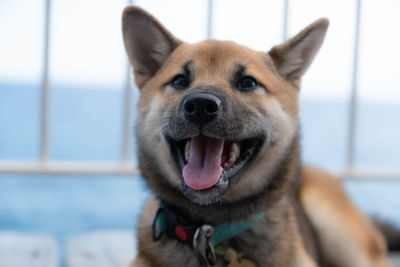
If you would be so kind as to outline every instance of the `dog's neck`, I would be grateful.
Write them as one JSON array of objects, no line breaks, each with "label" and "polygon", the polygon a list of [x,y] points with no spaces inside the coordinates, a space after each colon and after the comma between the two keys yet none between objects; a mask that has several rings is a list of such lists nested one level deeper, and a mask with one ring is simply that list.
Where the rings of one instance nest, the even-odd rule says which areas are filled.
[{"label": "dog's neck", "polygon": [[[300,170],[301,166],[300,162],[299,139],[297,135],[292,141],[285,154],[282,158],[280,163],[276,165],[278,168],[272,171],[270,177],[265,177],[269,182],[261,188],[259,192],[251,196],[232,203],[220,203],[206,206],[196,205],[189,201],[179,192],[175,189],[166,187],[158,187],[155,189],[150,183],[150,186],[164,205],[170,206],[174,206],[180,210],[185,216],[195,222],[213,224],[211,225],[223,224],[227,222],[240,221],[246,221],[256,214],[262,212],[266,212],[267,217],[269,212],[275,213],[275,206],[280,206],[281,200],[290,197],[297,182],[300,174]],[[153,174],[155,168],[152,168],[153,172],[147,172]],[[146,172],[143,172],[144,176],[146,176]]]}]

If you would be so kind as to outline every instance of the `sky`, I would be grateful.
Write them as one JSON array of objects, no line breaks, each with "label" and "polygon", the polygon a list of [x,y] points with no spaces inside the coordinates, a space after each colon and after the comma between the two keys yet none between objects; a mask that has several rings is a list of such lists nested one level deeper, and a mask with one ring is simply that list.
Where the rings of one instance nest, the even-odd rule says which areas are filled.
[{"label": "sky", "polygon": [[[50,80],[52,84],[70,84],[116,88],[121,89],[127,76],[127,62],[121,35],[121,12],[128,1],[118,0],[53,0],[52,5],[50,49]],[[330,27],[324,45],[303,80],[302,93],[305,97],[346,99],[349,95],[352,85],[356,1],[342,0],[321,1],[317,0],[290,0],[289,8],[288,35],[292,36],[312,22],[321,17],[330,18]],[[400,58],[400,36],[398,32],[400,25],[400,0],[362,0],[362,8],[357,86],[359,98],[371,101],[386,101],[400,103],[400,86],[396,80],[400,75],[400,68],[396,65]],[[40,83],[43,53],[43,28],[44,0],[0,0],[0,81]],[[283,0],[214,0],[214,5],[212,39],[231,40],[258,50],[267,51],[274,45],[283,42]],[[207,37],[207,0],[134,0],[133,2],[153,13],[165,26],[179,38],[190,43],[201,41]]]}]

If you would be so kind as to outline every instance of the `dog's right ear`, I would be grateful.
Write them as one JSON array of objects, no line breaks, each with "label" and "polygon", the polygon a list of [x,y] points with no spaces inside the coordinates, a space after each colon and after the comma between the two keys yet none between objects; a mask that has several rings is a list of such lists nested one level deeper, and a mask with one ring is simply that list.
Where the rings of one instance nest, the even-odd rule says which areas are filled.
[{"label": "dog's right ear", "polygon": [[125,47],[130,61],[134,69],[135,79],[136,84],[140,88],[157,72],[177,46],[178,47],[182,42],[177,39],[152,16],[142,9],[135,6],[130,6],[125,8],[122,18],[122,28]]}]

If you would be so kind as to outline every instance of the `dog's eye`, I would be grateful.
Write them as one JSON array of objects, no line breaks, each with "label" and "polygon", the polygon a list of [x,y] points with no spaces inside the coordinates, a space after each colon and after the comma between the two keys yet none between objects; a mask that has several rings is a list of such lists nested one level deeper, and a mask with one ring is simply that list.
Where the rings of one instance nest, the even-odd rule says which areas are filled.
[{"label": "dog's eye", "polygon": [[171,79],[170,85],[176,89],[186,89],[189,85],[190,83],[186,75],[182,74],[179,74],[175,76]]},{"label": "dog's eye", "polygon": [[255,89],[260,86],[259,85],[258,81],[254,78],[250,76],[244,76],[238,80],[236,86],[239,91],[245,91],[243,92],[250,91]]}]

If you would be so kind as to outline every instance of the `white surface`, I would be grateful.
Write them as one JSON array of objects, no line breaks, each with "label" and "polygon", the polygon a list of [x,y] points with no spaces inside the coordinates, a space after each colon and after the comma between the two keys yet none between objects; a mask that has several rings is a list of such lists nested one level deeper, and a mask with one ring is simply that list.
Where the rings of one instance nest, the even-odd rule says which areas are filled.
[{"label": "white surface", "polygon": [[9,232],[0,232],[0,267],[54,267],[58,266],[58,247],[56,241],[51,237],[43,235],[31,235]]},{"label": "white surface", "polygon": [[136,239],[132,231],[103,231],[101,232],[93,232],[72,237],[67,240],[65,246],[65,259],[67,267],[117,267],[128,266],[135,256],[136,254]]},{"label": "white surface", "polygon": [[397,254],[390,254],[389,259],[390,257],[390,260],[393,265],[393,267],[400,267],[400,253],[395,253]]},{"label": "white surface", "polygon": [[[122,267],[127,266],[132,261],[136,254],[136,238],[133,232],[129,231],[101,231],[88,233],[72,236],[66,239],[64,250],[65,267]],[[9,232],[0,232],[0,267],[56,267],[60,266],[58,254],[59,250],[56,240],[49,236],[44,235],[24,234]],[[390,254],[390,259],[394,267],[400,267],[400,253]]]}]

